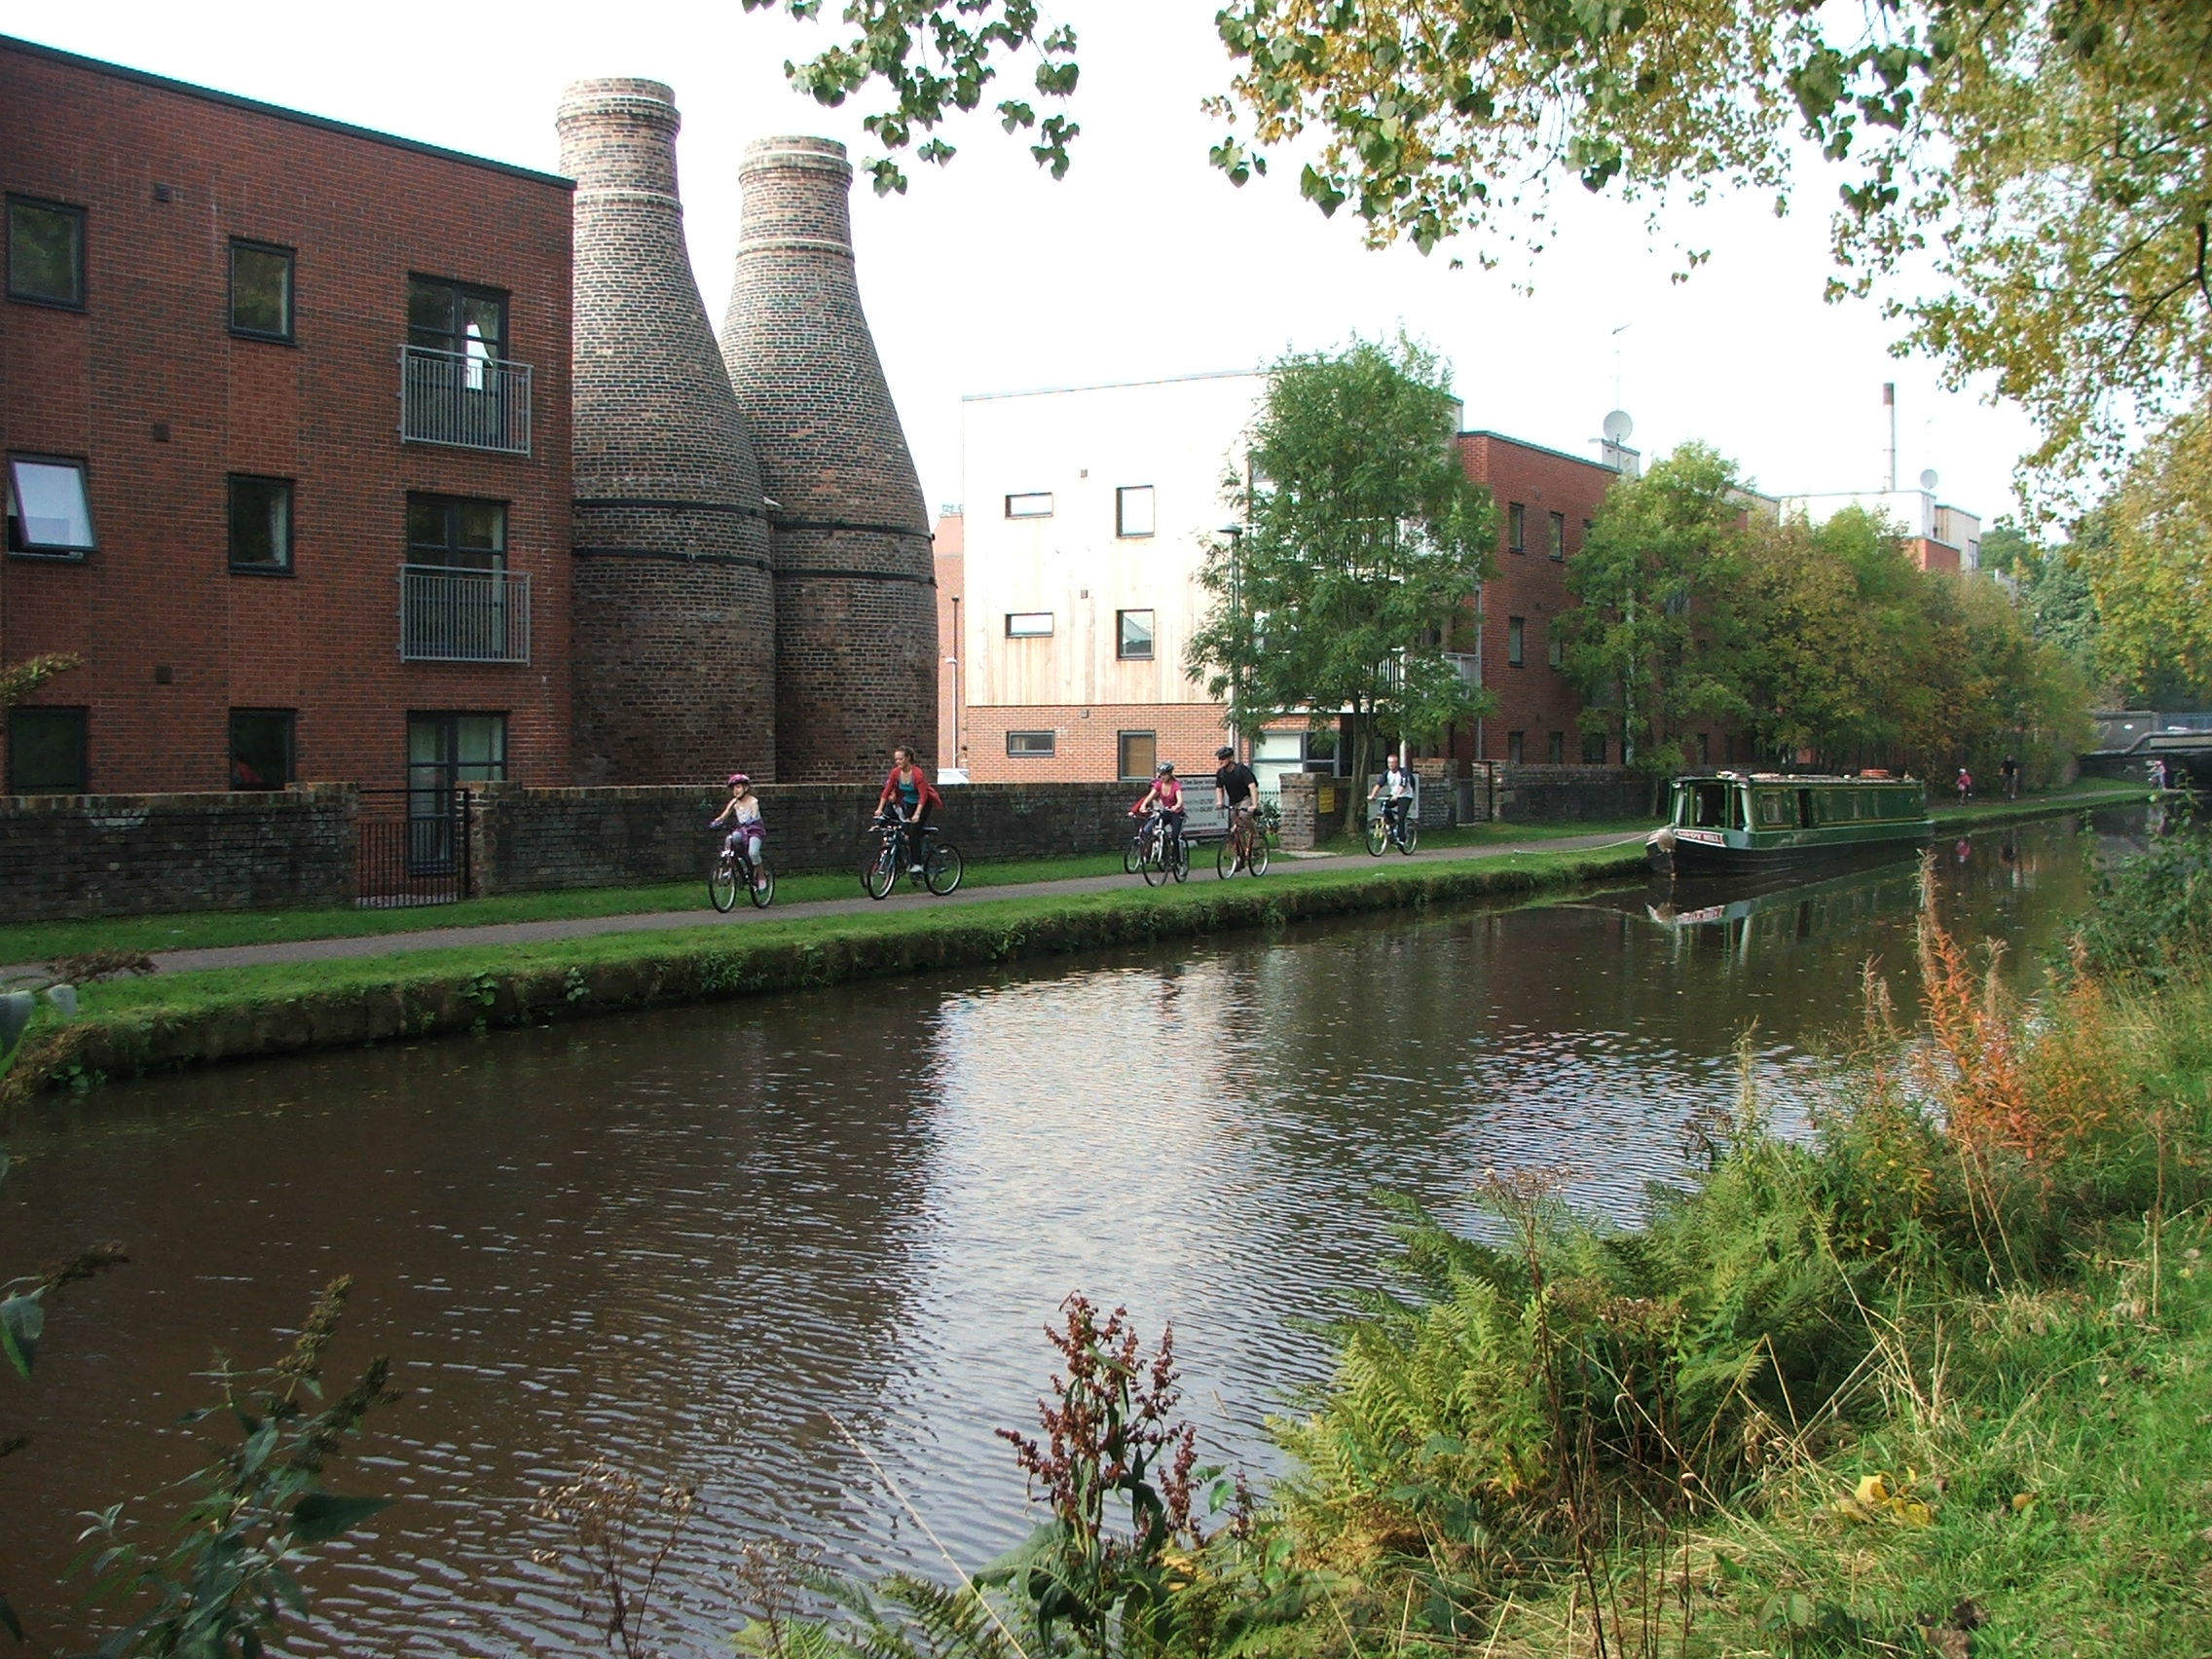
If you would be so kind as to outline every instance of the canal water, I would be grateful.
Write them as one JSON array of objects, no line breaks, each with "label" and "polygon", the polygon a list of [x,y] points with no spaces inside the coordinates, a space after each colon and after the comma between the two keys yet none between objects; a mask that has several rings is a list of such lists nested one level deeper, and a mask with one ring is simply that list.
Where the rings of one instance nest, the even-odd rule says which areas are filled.
[{"label": "canal water", "polygon": [[[1552,1168],[1581,1203],[1633,1221],[1646,1183],[1679,1174],[1685,1119],[1732,1098],[1744,1032],[1778,1123],[1801,1123],[1825,1043],[1854,1026],[1869,957],[1908,1005],[1917,874],[1906,863],[1776,890],[1627,888],[1518,908],[1462,908],[744,1002],[575,1026],[240,1066],[111,1088],[29,1114],[11,1127],[19,1168],[0,1202],[0,1262],[19,1270],[96,1238],[126,1241],[131,1265],[54,1305],[35,1382],[0,1386],[0,1428],[35,1438],[0,1464],[0,1583],[60,1647],[78,1636],[58,1576],[83,1511],[156,1490],[199,1461],[178,1414],[206,1402],[210,1352],[260,1363],[333,1274],[357,1283],[332,1374],[388,1352],[405,1394],[339,1470],[340,1488],[402,1499],[312,1577],[320,1633],[299,1648],[359,1655],[570,1653],[594,1644],[534,1551],[558,1541],[534,1497],[596,1455],[648,1479],[697,1479],[704,1510],[673,1567],[682,1646],[710,1653],[733,1625],[729,1566],[745,1539],[799,1539],[838,1565],[946,1571],[936,1549],[847,1439],[859,1443],[963,1565],[978,1565],[1027,1530],[1023,1490],[996,1427],[1029,1427],[1052,1360],[1041,1331],[1069,1290],[1127,1307],[1148,1338],[1170,1319],[1209,1455],[1270,1471],[1263,1419],[1327,1371],[1326,1346],[1301,1323],[1339,1310],[1346,1287],[1375,1284],[1387,1225],[1375,1194],[1405,1193],[1470,1223],[1469,1187],[1486,1169]],[[2082,827],[2060,820],[1937,847],[1941,904],[1964,936],[2004,940],[2009,973],[2034,974],[2085,902]]]}]

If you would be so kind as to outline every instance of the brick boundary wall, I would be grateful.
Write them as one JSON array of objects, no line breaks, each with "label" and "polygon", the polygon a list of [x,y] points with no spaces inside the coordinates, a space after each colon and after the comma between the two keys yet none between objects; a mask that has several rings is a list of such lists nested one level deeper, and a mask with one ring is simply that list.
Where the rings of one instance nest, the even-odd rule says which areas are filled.
[{"label": "brick boundary wall", "polygon": [[190,911],[333,905],[352,901],[359,794],[352,785],[312,785],[288,791],[126,795],[0,797],[0,922],[12,923]]},{"label": "brick boundary wall", "polygon": [[[1625,768],[1567,765],[1493,763],[1490,817],[1508,823],[1563,823],[1642,818],[1652,816],[1651,786],[1647,777]],[[1476,780],[1478,800],[1482,793],[1483,779],[1479,771]]]},{"label": "brick boundary wall", "polygon": [[[719,838],[706,828],[727,796],[715,788],[540,789],[492,783],[473,791],[471,869],[479,894],[550,891],[703,878]],[[958,787],[944,791],[945,809],[934,820],[970,862],[1056,857],[1118,850],[1131,831],[1126,813],[1142,787],[1115,784]],[[863,830],[878,794],[870,786],[788,784],[759,787],[770,861],[779,873],[858,867]]]}]

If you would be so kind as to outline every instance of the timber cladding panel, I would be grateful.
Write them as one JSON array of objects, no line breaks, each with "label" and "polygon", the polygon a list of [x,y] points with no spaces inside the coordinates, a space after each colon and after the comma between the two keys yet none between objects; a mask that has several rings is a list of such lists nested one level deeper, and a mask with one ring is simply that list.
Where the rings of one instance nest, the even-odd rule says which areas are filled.
[{"label": "timber cladding panel", "polygon": [[278,793],[222,793],[144,795],[0,797],[0,923],[192,911],[333,905],[352,901],[358,793],[350,785],[318,785]]},{"label": "timber cladding panel", "polygon": [[[517,785],[489,785],[473,793],[472,867],[484,893],[562,890],[700,879],[701,883],[722,835],[706,827],[726,799],[726,791],[711,788],[532,789]],[[1055,857],[1117,851],[1130,833],[1128,788],[1119,785],[969,786],[950,789],[935,821],[970,862]],[[875,787],[780,784],[759,789],[770,862],[779,872],[858,868],[864,831],[878,796]]]}]

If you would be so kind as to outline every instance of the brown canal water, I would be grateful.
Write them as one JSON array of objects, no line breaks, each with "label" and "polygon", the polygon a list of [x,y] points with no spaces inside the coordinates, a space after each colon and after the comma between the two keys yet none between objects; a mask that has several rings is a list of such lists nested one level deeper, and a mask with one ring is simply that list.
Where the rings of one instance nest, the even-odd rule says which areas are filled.
[{"label": "brown canal water", "polygon": [[[649,1479],[697,1478],[705,1512],[673,1566],[680,1646],[713,1652],[735,1622],[728,1568],[743,1539],[801,1539],[840,1565],[945,1567],[835,1423],[867,1449],[956,1558],[979,1566],[1031,1524],[999,1425],[1029,1427],[1051,1360],[1041,1330],[1070,1289],[1128,1308],[1148,1337],[1173,1320],[1192,1411],[1216,1455],[1267,1471],[1263,1417],[1326,1373],[1327,1346],[1298,1321],[1339,1311],[1346,1287],[1375,1284],[1386,1229],[1376,1192],[1406,1193],[1469,1222],[1468,1188],[1485,1168],[1562,1168],[1577,1200],[1632,1221],[1646,1183],[1679,1173],[1685,1118],[1733,1097],[1738,1035],[1755,1024],[1756,1067],[1780,1122],[1800,1121],[1824,1038],[1853,1025],[1870,955],[1908,1001],[1916,871],[1904,863],[1780,890],[1636,888],[1518,908],[1465,908],[707,1007],[583,1025],[248,1065],[106,1088],[13,1124],[18,1169],[0,1204],[0,1262],[20,1269],[93,1239],[125,1240],[133,1263],[54,1305],[35,1382],[0,1385],[0,1431],[29,1430],[33,1444],[0,1462],[0,1581],[58,1648],[81,1637],[60,1574],[83,1512],[158,1489],[200,1461],[177,1415],[206,1402],[211,1349],[260,1364],[333,1274],[357,1280],[331,1375],[388,1352],[405,1394],[339,1470],[339,1488],[402,1499],[310,1576],[317,1629],[292,1648],[356,1654],[565,1654],[597,1645],[533,1551],[558,1541],[533,1498],[597,1454]],[[1966,936],[2004,940],[2011,973],[2030,975],[2085,901],[2080,826],[2063,819],[1937,847],[1944,908]]]}]

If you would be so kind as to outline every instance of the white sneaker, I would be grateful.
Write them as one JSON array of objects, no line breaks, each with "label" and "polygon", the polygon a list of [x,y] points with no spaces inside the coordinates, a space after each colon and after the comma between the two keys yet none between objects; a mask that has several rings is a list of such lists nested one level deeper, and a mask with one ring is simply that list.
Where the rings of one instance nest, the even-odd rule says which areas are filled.
[{"label": "white sneaker", "polygon": [[918,863],[910,866],[910,873],[918,875],[924,873],[924,866]]}]

